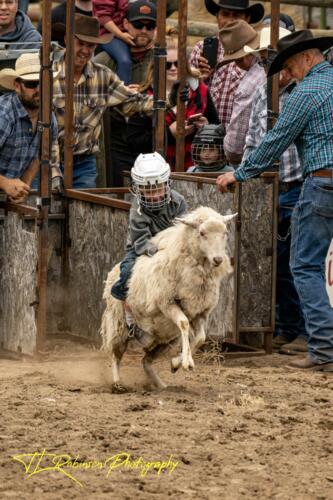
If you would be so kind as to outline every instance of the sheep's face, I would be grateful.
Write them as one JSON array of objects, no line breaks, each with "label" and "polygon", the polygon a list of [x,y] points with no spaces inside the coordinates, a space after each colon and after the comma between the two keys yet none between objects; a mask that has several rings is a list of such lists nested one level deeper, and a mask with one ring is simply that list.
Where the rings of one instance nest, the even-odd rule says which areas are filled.
[{"label": "sheep's face", "polygon": [[199,241],[199,246],[202,253],[212,266],[216,267],[221,265],[225,256],[227,236],[227,226],[222,222],[214,220],[208,220],[199,225],[198,229]]}]

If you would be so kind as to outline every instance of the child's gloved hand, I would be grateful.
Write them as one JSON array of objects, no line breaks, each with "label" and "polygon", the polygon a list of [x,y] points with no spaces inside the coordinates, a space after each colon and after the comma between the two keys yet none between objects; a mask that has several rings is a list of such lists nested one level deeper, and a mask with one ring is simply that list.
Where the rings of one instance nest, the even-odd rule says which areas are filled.
[{"label": "child's gloved hand", "polygon": [[147,256],[152,257],[156,252],[157,254],[158,249],[155,245],[152,245],[147,249],[146,254]]}]

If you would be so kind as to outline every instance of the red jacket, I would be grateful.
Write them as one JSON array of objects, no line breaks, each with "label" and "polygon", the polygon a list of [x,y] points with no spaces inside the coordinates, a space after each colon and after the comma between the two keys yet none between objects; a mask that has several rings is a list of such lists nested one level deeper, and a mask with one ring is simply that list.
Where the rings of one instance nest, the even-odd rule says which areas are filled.
[{"label": "red jacket", "polygon": [[123,25],[123,20],[124,20],[128,5],[128,0],[93,0],[93,16],[98,17],[101,27],[100,31],[100,35],[106,34],[110,32],[104,28],[104,25],[111,20],[112,20],[121,31],[125,31]]},{"label": "red jacket", "polygon": [[[190,98],[185,109],[185,121],[191,116],[198,113],[202,113],[204,116],[207,106],[207,96],[208,88],[206,84],[200,81],[198,88],[194,91],[190,89]],[[175,171],[176,155],[176,138],[168,131],[168,140],[166,157],[172,171]],[[185,172],[193,163],[191,156],[191,146],[195,131],[194,133],[185,137],[185,147],[184,170]],[[169,110],[166,114],[166,122],[167,130],[177,117],[173,110]]]}]

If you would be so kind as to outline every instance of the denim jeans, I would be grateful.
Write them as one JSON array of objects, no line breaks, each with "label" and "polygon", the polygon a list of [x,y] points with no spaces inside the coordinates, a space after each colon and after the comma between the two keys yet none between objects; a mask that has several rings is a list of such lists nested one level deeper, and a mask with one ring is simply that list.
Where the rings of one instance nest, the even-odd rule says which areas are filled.
[{"label": "denim jeans", "polygon": [[305,319],[305,323],[308,336],[308,348],[311,360],[317,363],[333,362],[333,309],[330,305],[325,284],[325,260],[333,235],[333,178],[314,177],[310,175],[305,180],[299,200],[292,217],[292,235],[290,264],[295,283],[300,299]]},{"label": "denim jeans", "polygon": [[122,40],[116,37],[114,37],[110,43],[101,45],[101,48],[107,52],[109,56],[115,60],[117,64],[117,68],[116,72],[120,79],[127,85],[131,83],[132,75],[132,59],[130,50],[129,46]]},{"label": "denim jeans", "polygon": [[290,227],[292,211],[298,200],[301,190],[301,185],[292,188],[288,191],[279,193],[279,219],[277,249],[277,274],[276,297],[276,326],[275,331],[276,335],[285,335],[290,342],[299,337],[307,338],[305,327],[304,318],[299,298],[294,284],[294,280],[290,268],[290,254],[291,234]]},{"label": "denim jeans", "polygon": [[[73,183],[72,187],[75,189],[86,188],[96,188],[96,156],[93,154],[84,154],[82,155],[73,155]],[[61,169],[64,173],[64,167],[61,163]]]},{"label": "denim jeans", "polygon": [[123,260],[120,265],[120,277],[118,281],[113,284],[111,291],[112,296],[119,300],[125,301],[127,296],[128,288],[127,284],[137,257],[137,255],[134,250],[135,249],[130,249]]}]

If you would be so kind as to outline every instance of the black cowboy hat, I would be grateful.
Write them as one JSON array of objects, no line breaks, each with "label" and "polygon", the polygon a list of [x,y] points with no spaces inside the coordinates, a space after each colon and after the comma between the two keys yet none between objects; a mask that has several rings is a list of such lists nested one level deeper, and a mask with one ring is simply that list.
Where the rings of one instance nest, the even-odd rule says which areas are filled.
[{"label": "black cowboy hat", "polygon": [[219,11],[221,9],[231,10],[236,11],[243,11],[250,15],[249,24],[254,24],[260,22],[264,15],[264,8],[262,4],[258,3],[249,6],[249,0],[205,0],[205,6],[209,13],[215,16]]},{"label": "black cowboy hat", "polygon": [[280,39],[277,44],[277,55],[273,61],[268,72],[268,77],[282,70],[286,60],[296,54],[313,48],[316,48],[323,51],[333,46],[333,37],[321,37],[315,38],[310,30],[300,30]]}]

